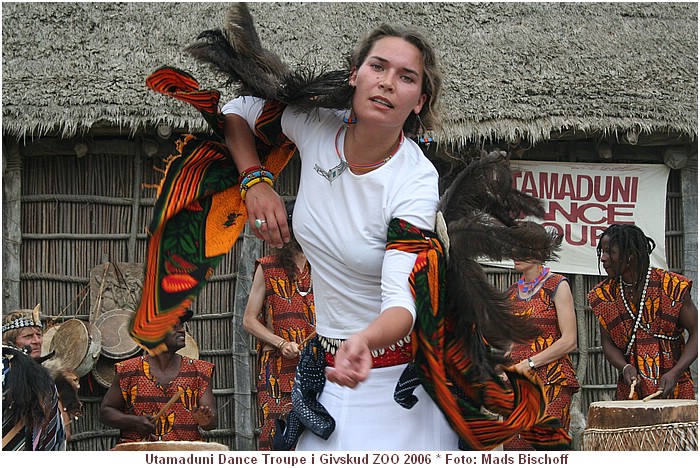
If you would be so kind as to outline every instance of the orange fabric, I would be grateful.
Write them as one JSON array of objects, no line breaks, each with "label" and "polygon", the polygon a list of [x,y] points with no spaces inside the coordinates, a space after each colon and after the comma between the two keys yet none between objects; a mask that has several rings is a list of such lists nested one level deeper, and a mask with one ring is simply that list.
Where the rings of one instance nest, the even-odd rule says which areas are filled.
[{"label": "orange fabric", "polygon": [[[393,219],[389,226],[387,249],[396,249],[419,254],[408,282],[416,300],[416,324],[411,338],[415,347],[415,367],[423,387],[440,408],[462,440],[460,445],[472,450],[491,450],[524,430],[535,437],[538,448],[552,450],[569,448],[571,438],[559,425],[559,421],[544,414],[546,403],[541,383],[535,379],[506,370],[513,389],[509,389],[497,376],[483,382],[474,376],[472,357],[462,346],[458,336],[468,333],[473,340],[484,340],[476,326],[471,330],[455,330],[455,311],[448,311],[444,308],[446,267],[442,244],[433,233],[422,231],[403,220]],[[504,417],[503,421],[482,413],[481,407]]]},{"label": "orange fabric", "polygon": [[[130,333],[133,339],[150,354],[155,355],[165,350],[163,339],[189,307],[214,272],[222,257],[230,251],[241,234],[247,219],[246,208],[240,197],[237,170],[224,144],[218,141],[198,139],[191,135],[184,135],[177,145],[178,154],[170,157],[167,163],[165,174],[158,187],[153,217],[148,229],[149,235],[145,264],[144,283],[141,300],[130,326]],[[164,66],[147,78],[146,83],[152,90],[192,104],[200,111],[218,137],[223,139],[224,119],[218,108],[219,92],[211,90],[200,90],[197,81],[187,73]],[[268,169],[277,177],[297,149],[282,135],[277,121],[285,106],[278,103],[268,103],[256,128],[259,153]]]}]

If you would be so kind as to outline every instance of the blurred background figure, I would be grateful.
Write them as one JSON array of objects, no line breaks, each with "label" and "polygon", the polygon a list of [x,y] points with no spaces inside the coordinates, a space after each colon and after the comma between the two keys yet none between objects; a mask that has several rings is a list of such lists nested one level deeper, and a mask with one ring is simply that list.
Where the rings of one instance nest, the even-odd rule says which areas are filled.
[{"label": "blurred background figure", "polygon": [[[83,406],[78,396],[79,380],[72,369],[67,368],[61,360],[57,358],[52,359],[53,353],[45,356],[41,356],[44,337],[44,329],[40,317],[40,306],[38,305],[33,309],[22,309],[16,310],[7,315],[3,319],[2,335],[3,343],[17,349],[24,351],[27,356],[39,363],[47,370],[54,386],[54,390],[58,392],[58,405],[65,432],[64,436],[66,441],[70,439],[70,424],[82,415]],[[43,380],[43,376],[37,376],[37,384]]]},{"label": "blurred background figure", "polygon": [[[662,398],[696,399],[689,367],[698,356],[697,309],[690,295],[692,281],[686,277],[650,265],[650,255],[656,244],[637,225],[610,225],[602,234],[597,247],[597,256],[608,277],[589,292],[588,300],[599,322],[603,351],[607,360],[620,371],[617,387],[616,400],[641,399],[658,393]],[[684,336],[684,330],[688,331],[687,342]]]},{"label": "blurred background figure", "polygon": [[[58,395],[53,380],[48,372],[35,360],[25,353],[25,349],[20,349],[8,343],[3,343],[2,350],[2,417],[3,451],[54,451],[66,449],[66,433],[59,409]],[[5,330],[3,326],[3,339]]]},{"label": "blurred background figure", "polygon": [[[535,372],[544,385],[547,403],[546,414],[557,418],[568,432],[570,424],[570,408],[572,396],[578,391],[580,387],[569,353],[577,349],[577,330],[574,303],[568,279],[561,275],[553,273],[540,263],[524,259],[513,262],[515,270],[522,273],[521,278],[509,287],[507,293],[512,305],[514,313],[528,319],[540,332],[537,337],[528,342],[514,344],[510,354],[511,362],[520,373]],[[534,450],[524,434],[520,434],[504,444],[504,450]],[[526,222],[529,228],[545,230],[543,226],[533,222]]]},{"label": "blurred background figure", "polygon": [[270,450],[276,419],[283,419],[292,408],[291,393],[300,352],[304,342],[315,334],[315,315],[312,278],[310,266],[291,229],[294,201],[286,203],[291,238],[288,243],[271,255],[258,259],[254,277],[243,320],[243,327],[257,339],[257,360],[256,364],[260,434],[258,440],[259,450]]}]

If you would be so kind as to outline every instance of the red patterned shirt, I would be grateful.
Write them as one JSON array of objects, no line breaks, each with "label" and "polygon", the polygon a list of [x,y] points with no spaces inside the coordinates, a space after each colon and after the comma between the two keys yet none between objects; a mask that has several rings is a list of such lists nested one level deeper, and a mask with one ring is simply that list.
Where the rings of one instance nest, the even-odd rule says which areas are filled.
[{"label": "red patterned shirt", "polygon": [[[310,273],[296,281],[290,281],[285,270],[273,255],[258,260],[264,274],[266,287],[266,294],[263,309],[258,319],[262,324],[272,330],[274,334],[288,341],[300,344],[315,330],[315,316],[314,299]],[[275,398],[279,398],[281,393],[287,393],[291,392],[299,358],[291,359],[285,359],[277,349],[262,351],[262,345],[258,343],[258,363],[259,381]]]},{"label": "red patterned shirt", "polygon": [[[630,352],[626,357],[628,363],[636,367],[641,375],[641,382],[636,385],[634,399],[640,399],[657,391],[659,378],[675,366],[683,351],[685,344],[683,327],[679,323],[680,311],[684,300],[692,286],[692,281],[680,275],[657,268],[652,268],[645,298],[643,312]],[[631,310],[627,310],[621,296],[618,279],[607,278],[588,293],[588,300],[602,328],[608,332],[616,346],[625,353],[632,338],[638,310],[638,304],[627,302]],[[690,373],[687,369],[678,380],[678,385],[670,397],[695,399]],[[629,399],[629,386],[620,378],[618,382],[616,400]]]},{"label": "red patterned shirt", "polygon": [[[183,357],[178,375],[164,387],[159,384],[150,372],[150,365],[147,356],[139,356],[115,364],[119,380],[120,389],[126,405],[125,413],[133,415],[154,416],[181,388],[184,394],[155,422],[156,428],[154,434],[145,439],[159,441],[204,441],[203,437],[190,412],[199,405],[199,399],[211,383],[214,364],[194,359]],[[138,432],[125,429],[121,431],[119,443],[144,441]]]}]

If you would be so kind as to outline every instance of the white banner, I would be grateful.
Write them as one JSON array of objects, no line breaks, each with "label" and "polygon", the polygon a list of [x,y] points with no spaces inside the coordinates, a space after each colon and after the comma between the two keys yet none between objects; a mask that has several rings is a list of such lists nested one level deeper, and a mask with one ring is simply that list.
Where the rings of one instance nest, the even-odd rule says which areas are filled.
[{"label": "white banner", "polygon": [[[555,272],[594,275],[605,275],[605,271],[598,267],[596,248],[600,234],[611,224],[634,224],[641,228],[645,234],[656,242],[656,247],[651,256],[651,265],[667,269],[665,250],[666,194],[667,181],[670,170],[667,166],[658,164],[619,164],[565,163],[534,161],[510,161],[514,187],[527,194],[543,200],[545,211],[544,220],[533,219],[550,229],[554,228],[564,236],[558,260],[547,264]],[[512,267],[512,262],[500,263],[485,262],[492,265]]]}]

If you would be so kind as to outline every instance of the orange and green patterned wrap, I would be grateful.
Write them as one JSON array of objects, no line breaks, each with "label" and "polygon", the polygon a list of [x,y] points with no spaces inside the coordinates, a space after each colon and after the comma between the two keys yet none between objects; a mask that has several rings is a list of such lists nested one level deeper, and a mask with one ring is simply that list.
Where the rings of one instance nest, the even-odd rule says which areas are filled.
[{"label": "orange and green patterned wrap", "polygon": [[[246,208],[241,199],[238,183],[238,172],[224,144],[218,141],[200,139],[186,134],[178,143],[178,154],[168,159],[164,177],[159,184],[152,222],[150,223],[142,298],[131,323],[130,332],[135,341],[153,356],[165,350],[164,338],[197,296],[222,259],[232,248],[243,229],[247,218]],[[224,117],[218,109],[219,93],[213,90],[200,90],[197,81],[185,72],[167,67],[158,70],[148,77],[147,84],[152,90],[192,104],[199,110],[219,138],[223,138]],[[267,170],[277,176],[297,149],[288,139],[274,139],[282,135],[277,117],[285,107],[277,102],[270,102],[265,108],[257,126],[258,150]],[[273,135],[272,139],[263,135]]]},{"label": "orange and green patterned wrap", "polygon": [[[416,302],[416,322],[412,336],[415,353],[414,362],[423,387],[440,408],[467,448],[471,450],[490,450],[520,433],[526,434],[535,448],[545,450],[569,449],[571,438],[560,426],[558,420],[545,415],[546,404],[541,383],[512,371],[506,371],[514,389],[509,389],[496,377],[492,380],[476,381],[472,360],[456,338],[457,334],[471,333],[473,339],[483,339],[477,330],[455,330],[454,318],[445,312],[445,281],[446,269],[443,245],[433,233],[422,231],[403,220],[395,219],[390,223],[386,248],[419,254],[409,279]],[[481,413],[482,406],[492,413],[503,415],[503,420]]]}]

